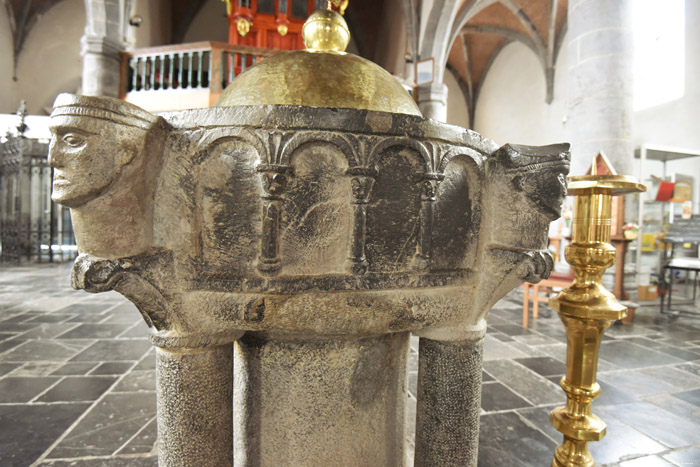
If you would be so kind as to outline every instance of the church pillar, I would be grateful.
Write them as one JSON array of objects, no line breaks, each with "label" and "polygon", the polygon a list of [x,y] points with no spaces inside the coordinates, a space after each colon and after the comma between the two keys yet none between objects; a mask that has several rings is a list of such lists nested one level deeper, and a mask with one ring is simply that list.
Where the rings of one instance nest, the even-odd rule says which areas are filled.
[{"label": "church pillar", "polygon": [[633,87],[633,70],[631,9],[629,0],[578,0],[569,3],[568,14],[569,57],[568,76],[567,138],[572,144],[571,175],[583,175],[590,166],[592,157],[602,150],[620,174],[632,174],[633,146],[631,130]]},{"label": "church pillar", "polygon": [[123,37],[123,20],[127,17],[125,0],[85,0],[86,12],[86,25],[84,34],[81,40],[81,54],[83,58],[82,85],[82,95],[119,97],[120,73],[120,52],[125,49]]},{"label": "church pillar", "polygon": [[417,94],[417,103],[424,117],[434,119],[442,122],[446,122],[447,112],[447,98],[448,88],[444,83],[438,82],[433,82],[424,84],[418,86],[416,90]]}]

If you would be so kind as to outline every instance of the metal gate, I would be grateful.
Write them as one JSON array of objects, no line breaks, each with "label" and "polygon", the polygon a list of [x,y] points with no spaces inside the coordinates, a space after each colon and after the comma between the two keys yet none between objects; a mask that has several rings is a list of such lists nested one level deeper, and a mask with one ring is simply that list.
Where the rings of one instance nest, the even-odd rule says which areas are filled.
[{"label": "metal gate", "polygon": [[70,218],[69,210],[52,202],[50,198],[53,174],[53,169],[47,164],[48,142],[24,137],[21,133],[17,135],[8,135],[0,150],[0,261],[4,262],[19,263],[24,260],[42,262],[65,261],[74,258],[77,253]]}]

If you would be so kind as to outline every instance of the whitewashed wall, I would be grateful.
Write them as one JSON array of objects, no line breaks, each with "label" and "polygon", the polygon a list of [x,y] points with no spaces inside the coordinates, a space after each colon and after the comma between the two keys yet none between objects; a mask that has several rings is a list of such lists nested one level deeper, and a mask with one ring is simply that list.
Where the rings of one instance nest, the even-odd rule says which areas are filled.
[{"label": "whitewashed wall", "polygon": [[447,123],[467,128],[469,128],[469,115],[466,100],[458,81],[452,71],[446,69],[444,76],[444,81],[448,88],[447,117]]},{"label": "whitewashed wall", "polygon": [[474,130],[494,140],[499,144],[512,143],[535,145],[541,145],[565,141],[564,126],[563,120],[566,112],[566,48],[562,47],[558,59],[555,75],[554,98],[550,105],[545,102],[546,91],[544,70],[532,51],[520,43],[511,43],[504,48],[494,61],[484,80],[477,101],[474,123]]},{"label": "whitewashed wall", "polygon": [[15,112],[21,98],[27,100],[27,109],[30,114],[43,115],[46,108],[50,108],[56,95],[62,92],[75,92],[79,90],[81,73],[80,40],[85,24],[85,14],[83,0],[64,0],[41,15],[29,32],[17,62],[17,83],[12,83],[12,43],[5,9],[0,9],[0,39],[2,47],[0,56],[0,113],[10,113]]}]

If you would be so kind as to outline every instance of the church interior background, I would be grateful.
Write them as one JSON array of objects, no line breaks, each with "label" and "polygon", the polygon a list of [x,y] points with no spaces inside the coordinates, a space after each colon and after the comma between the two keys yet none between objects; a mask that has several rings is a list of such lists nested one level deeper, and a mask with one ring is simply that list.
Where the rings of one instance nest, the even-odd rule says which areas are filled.
[{"label": "church interior background", "polygon": [[[474,130],[498,143],[544,144],[572,141],[571,175],[583,175],[601,150],[619,173],[632,175],[647,186],[647,193],[626,197],[623,223],[629,232],[621,281],[638,307],[629,323],[612,326],[603,341],[598,376],[603,391],[593,408],[608,425],[607,437],[589,447],[599,465],[640,466],[700,464],[700,331],[694,299],[677,319],[660,321],[658,287],[665,250],[661,238],[678,216],[700,212],[700,4],[697,0],[351,0],[345,13],[352,37],[348,50],[381,65],[411,92],[425,116]],[[68,210],[50,201],[51,170],[46,161],[49,141],[48,116],[57,95],[64,92],[119,97],[154,112],[211,106],[234,76],[278,51],[303,48],[299,32],[306,17],[326,2],[284,0],[4,0],[0,15],[0,216],[0,465],[157,465],[153,357],[137,310],[115,292],[94,296],[69,290],[70,263],[77,253]],[[522,325],[523,293],[516,289],[491,311],[485,345],[479,465],[547,465],[561,436],[549,423],[549,411],[566,399],[557,383],[564,371],[565,334],[556,314],[543,305],[539,316]],[[564,250],[570,231],[572,201],[567,199],[563,217],[549,227],[556,272],[565,273]],[[411,341],[407,444],[413,443],[410,418],[415,416],[417,342]],[[693,275],[681,273],[677,279],[678,294],[695,295]],[[661,193],[668,182],[689,188],[671,201]],[[679,256],[698,259],[698,244],[688,242],[676,251]]]}]

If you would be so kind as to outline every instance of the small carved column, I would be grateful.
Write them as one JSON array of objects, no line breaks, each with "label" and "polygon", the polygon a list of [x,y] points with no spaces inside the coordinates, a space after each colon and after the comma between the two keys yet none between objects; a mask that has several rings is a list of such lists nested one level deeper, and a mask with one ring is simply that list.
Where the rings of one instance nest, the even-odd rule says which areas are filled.
[{"label": "small carved column", "polygon": [[262,231],[261,252],[258,262],[258,269],[262,275],[272,276],[276,275],[281,267],[279,256],[279,224],[282,208],[282,196],[288,182],[287,178],[292,172],[292,167],[281,165],[266,164],[258,166],[257,171],[261,174],[262,186],[264,191],[263,198],[264,202],[262,218],[263,227]]},{"label": "small carved column", "polygon": [[347,170],[347,174],[352,176],[351,183],[353,195],[353,217],[354,215],[350,253],[347,264],[347,269],[354,274],[362,274],[366,271],[368,264],[365,255],[366,231],[366,212],[370,194],[377,175],[377,170],[373,168],[363,167],[355,167]]},{"label": "small carved column", "polygon": [[174,351],[156,348],[158,448],[159,465],[169,467],[183,466],[224,467],[233,465],[233,352],[232,343],[219,346],[196,349],[178,349]]},{"label": "small carved column", "polygon": [[434,203],[436,199],[436,194],[440,183],[445,177],[441,174],[430,173],[421,176],[420,181],[422,190],[421,195],[420,228],[420,235],[414,260],[414,266],[417,270],[422,271],[427,270],[430,266],[431,251],[432,229],[434,218]]},{"label": "small carved column", "polygon": [[439,341],[421,337],[419,347],[419,368],[418,372],[415,463],[415,467],[432,466],[477,466],[479,419],[481,407],[481,395],[483,344],[483,339],[458,341]]}]

